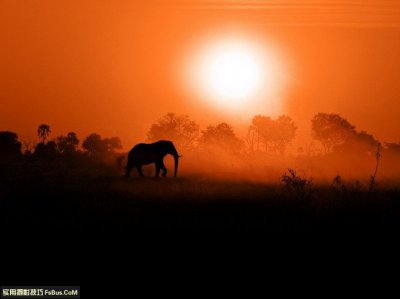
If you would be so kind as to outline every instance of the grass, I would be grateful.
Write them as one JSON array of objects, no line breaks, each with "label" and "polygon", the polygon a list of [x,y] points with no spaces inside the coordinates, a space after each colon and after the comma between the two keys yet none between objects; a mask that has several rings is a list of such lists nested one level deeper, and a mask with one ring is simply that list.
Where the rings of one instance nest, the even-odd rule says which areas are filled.
[{"label": "grass", "polygon": [[313,183],[305,196],[303,188],[298,192],[287,192],[287,184],[269,184],[248,181],[213,179],[196,175],[184,175],[175,179],[171,178],[161,179],[132,177],[127,179],[107,168],[102,167],[86,169],[78,168],[58,168],[53,165],[21,165],[6,171],[3,167],[0,182],[0,198],[1,224],[4,229],[10,231],[49,232],[53,231],[74,232],[87,234],[118,231],[133,233],[160,232],[196,232],[200,231],[219,232],[262,232],[355,231],[365,231],[398,230],[400,222],[400,189],[376,189],[371,192],[359,185],[350,184],[343,188],[332,185],[320,185]]}]

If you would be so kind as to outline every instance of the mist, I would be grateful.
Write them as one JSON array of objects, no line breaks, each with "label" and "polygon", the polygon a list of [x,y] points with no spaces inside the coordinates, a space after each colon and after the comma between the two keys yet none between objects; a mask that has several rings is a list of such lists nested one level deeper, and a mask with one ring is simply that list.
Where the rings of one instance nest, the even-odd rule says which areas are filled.
[{"label": "mist", "polygon": [[[397,185],[400,181],[400,144],[380,141],[370,134],[355,127],[347,120],[337,114],[317,113],[311,121],[311,141],[303,144],[296,138],[298,126],[290,117],[283,115],[276,118],[257,114],[248,125],[246,137],[238,137],[234,127],[225,122],[218,123],[203,127],[187,115],[167,113],[154,122],[143,134],[145,138],[141,142],[151,143],[160,140],[171,140],[175,145],[180,156],[178,177],[193,177],[210,179],[281,184],[282,178],[289,170],[293,170],[302,178],[311,180],[317,184],[331,184],[339,178],[342,183],[370,185],[372,175],[380,187]],[[41,125],[38,130],[39,142],[28,140],[19,140],[16,133],[2,131],[4,156],[13,155],[22,161],[33,161],[46,164],[56,160],[66,168],[70,164],[96,174],[96,168],[92,169],[93,165],[103,165],[110,167],[108,175],[118,176],[123,175],[127,161],[128,150],[135,144],[125,144],[118,136],[104,137],[94,132],[81,139],[73,131],[64,136],[53,136],[50,125]],[[153,177],[155,173],[154,164],[144,165],[144,174],[149,177]],[[171,176],[173,166],[173,158],[167,154],[165,164]],[[137,171],[133,169],[132,176],[138,176]]]}]

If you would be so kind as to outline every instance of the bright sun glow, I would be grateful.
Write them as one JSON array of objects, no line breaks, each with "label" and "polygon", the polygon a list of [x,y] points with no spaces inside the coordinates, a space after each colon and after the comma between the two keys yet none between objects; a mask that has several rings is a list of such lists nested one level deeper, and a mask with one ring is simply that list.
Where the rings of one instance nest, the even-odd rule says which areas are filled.
[{"label": "bright sun glow", "polygon": [[273,114],[277,113],[281,106],[281,97],[280,93],[283,82],[283,69],[278,57],[276,49],[270,44],[263,43],[256,39],[234,36],[222,37],[207,40],[197,45],[186,63],[187,67],[185,77],[186,85],[201,99],[212,106],[227,111],[241,112],[243,114],[250,114],[266,112]]},{"label": "bright sun glow", "polygon": [[213,93],[224,100],[242,101],[256,92],[260,86],[263,75],[263,71],[261,67],[261,59],[253,52],[242,45],[230,44],[213,49],[209,54],[208,61],[204,66],[203,74],[206,87]]}]

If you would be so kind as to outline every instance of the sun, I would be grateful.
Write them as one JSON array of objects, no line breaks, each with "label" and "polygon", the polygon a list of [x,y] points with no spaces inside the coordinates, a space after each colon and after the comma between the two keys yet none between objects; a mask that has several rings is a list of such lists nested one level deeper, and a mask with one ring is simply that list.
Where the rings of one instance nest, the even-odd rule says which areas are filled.
[{"label": "sun", "polygon": [[261,66],[261,58],[253,51],[244,45],[238,44],[224,44],[213,49],[208,53],[207,62],[203,67],[203,78],[205,87],[215,97],[225,101],[244,101],[258,90],[263,77],[263,70]]},{"label": "sun", "polygon": [[283,66],[280,52],[273,42],[267,42],[261,38],[253,37],[249,35],[221,35],[199,41],[188,53],[187,58],[183,60],[185,64],[183,82],[189,92],[204,103],[211,107],[225,112],[246,115],[257,113],[277,114],[282,108],[282,88],[286,83],[286,70]]}]

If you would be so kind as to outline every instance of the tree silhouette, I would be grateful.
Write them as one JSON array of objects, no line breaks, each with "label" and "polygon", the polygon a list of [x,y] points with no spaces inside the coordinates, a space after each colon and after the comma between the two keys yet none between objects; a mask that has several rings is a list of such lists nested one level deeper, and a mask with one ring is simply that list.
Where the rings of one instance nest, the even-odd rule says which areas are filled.
[{"label": "tree silhouette", "polygon": [[122,148],[122,144],[119,138],[120,137],[105,138],[104,140],[99,134],[93,133],[92,133],[83,141],[82,146],[90,155],[95,156],[99,156],[99,157],[107,155],[107,154],[115,152],[115,150],[120,149]]},{"label": "tree silhouette", "polygon": [[41,158],[53,158],[59,153],[57,147],[56,142],[52,140],[50,141],[46,142],[48,143],[41,142],[36,145],[35,150],[33,154],[34,157]]},{"label": "tree silhouette", "polygon": [[16,133],[7,131],[1,131],[0,134],[0,159],[6,159],[19,157],[21,154],[21,150],[22,144],[18,140],[18,136]]},{"label": "tree silhouette", "polygon": [[76,152],[80,141],[77,137],[76,133],[72,132],[68,132],[67,136],[61,136],[57,137],[56,141],[57,147],[60,153],[69,154]]},{"label": "tree silhouette", "polygon": [[326,154],[332,151],[333,147],[337,146],[346,142],[347,139],[355,134],[355,128],[348,121],[337,114],[319,113],[313,117],[312,122],[312,135],[313,139],[318,140],[322,145]]},{"label": "tree silhouette", "polygon": [[215,146],[225,150],[237,153],[242,149],[244,145],[242,140],[236,137],[232,127],[228,124],[223,122],[215,126],[207,126],[206,130],[202,131],[201,136],[199,141],[201,146],[209,147],[210,146],[215,147]]},{"label": "tree silhouette", "polygon": [[374,136],[364,131],[358,132],[354,130],[354,132],[348,136],[344,143],[338,145],[333,148],[333,151],[345,152],[364,153],[370,153],[375,152],[377,145],[381,143],[373,137]]},{"label": "tree silhouette", "polygon": [[101,153],[106,152],[106,149],[102,139],[100,135],[95,133],[92,133],[83,141],[82,146],[88,153],[94,155],[98,153]]},{"label": "tree silhouette", "polygon": [[260,148],[260,144],[263,144],[266,152],[278,153],[283,154],[287,146],[294,138],[296,134],[297,128],[294,122],[290,117],[283,115],[274,120],[269,117],[261,115],[257,115],[252,119],[252,123],[249,129],[248,138],[250,146],[253,151],[255,145],[257,150],[261,149]]},{"label": "tree silhouette", "polygon": [[384,146],[385,144],[385,149],[389,154],[400,155],[400,143],[385,143]]},{"label": "tree silhouette", "polygon": [[42,124],[38,127],[37,132],[38,136],[41,140],[42,143],[45,143],[47,138],[48,138],[49,134],[51,133],[50,126],[46,124]]},{"label": "tree silhouette", "polygon": [[119,137],[114,137],[110,138],[105,138],[103,141],[107,150],[107,152],[113,152],[117,150],[122,149],[122,143]]},{"label": "tree silhouette", "polygon": [[32,140],[24,140],[22,141],[23,147],[23,154],[28,157],[32,154],[35,148],[35,144],[37,144]]},{"label": "tree silhouette", "polygon": [[174,142],[177,148],[184,150],[193,149],[195,142],[199,135],[199,125],[191,119],[186,115],[177,115],[173,113],[169,113],[160,118],[156,123],[151,126],[147,134],[147,140],[153,142],[165,139],[170,140]]}]

